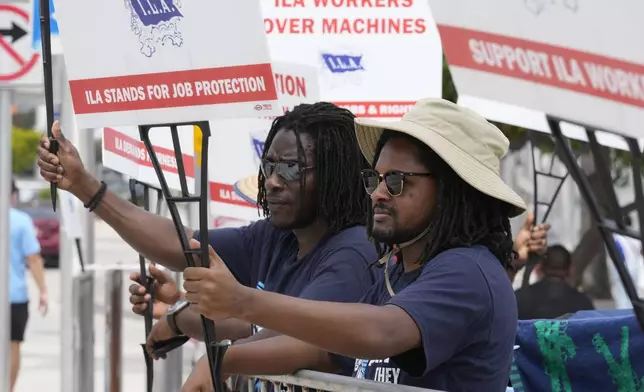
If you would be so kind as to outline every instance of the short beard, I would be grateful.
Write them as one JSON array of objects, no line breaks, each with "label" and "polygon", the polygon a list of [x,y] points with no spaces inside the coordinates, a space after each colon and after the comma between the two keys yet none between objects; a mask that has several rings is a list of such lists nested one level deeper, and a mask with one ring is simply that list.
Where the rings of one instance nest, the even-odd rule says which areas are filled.
[{"label": "short beard", "polygon": [[389,246],[398,245],[404,243],[413,239],[421,233],[424,229],[419,230],[401,229],[396,229],[384,231],[381,232],[374,228],[372,235],[373,239],[379,242]]}]

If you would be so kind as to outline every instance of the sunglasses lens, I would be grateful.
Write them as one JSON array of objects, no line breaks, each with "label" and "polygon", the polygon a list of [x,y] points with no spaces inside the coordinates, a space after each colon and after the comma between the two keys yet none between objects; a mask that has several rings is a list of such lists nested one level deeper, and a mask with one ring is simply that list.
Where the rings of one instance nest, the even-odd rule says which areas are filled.
[{"label": "sunglasses lens", "polygon": [[272,174],[274,170],[275,166],[275,164],[271,162],[267,161],[262,161],[260,167],[261,171],[265,178],[269,178]]},{"label": "sunglasses lens", "polygon": [[372,171],[364,171],[362,174],[363,182],[366,192],[370,195],[376,190],[379,184],[379,177],[377,173]]},{"label": "sunglasses lens", "polygon": [[263,175],[267,179],[275,173],[284,181],[294,181],[300,179],[300,167],[298,163],[290,162],[277,162],[263,161],[260,167]]},{"label": "sunglasses lens", "polygon": [[389,193],[393,196],[398,196],[402,193],[403,185],[404,175],[399,173],[388,173],[385,178],[385,182],[387,186]]},{"label": "sunglasses lens", "polygon": [[279,162],[276,167],[278,175],[286,181],[292,181],[299,180],[301,171],[299,164],[295,163]]}]

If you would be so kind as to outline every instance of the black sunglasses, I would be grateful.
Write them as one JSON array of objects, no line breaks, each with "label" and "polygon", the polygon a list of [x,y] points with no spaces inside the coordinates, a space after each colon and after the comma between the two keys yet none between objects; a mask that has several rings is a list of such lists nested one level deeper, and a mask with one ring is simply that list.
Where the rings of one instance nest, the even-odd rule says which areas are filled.
[{"label": "black sunglasses", "polygon": [[410,177],[414,176],[423,177],[429,177],[433,175],[432,173],[400,172],[402,171],[389,171],[383,174],[381,174],[374,170],[370,169],[364,169],[361,173],[363,184],[367,193],[371,195],[375,192],[381,182],[384,180],[388,193],[392,196],[398,196],[402,194],[405,177]]},{"label": "black sunglasses", "polygon": [[275,173],[282,179],[285,181],[295,181],[300,179],[303,172],[308,169],[314,168],[316,166],[304,166],[296,161],[281,161],[273,162],[263,159],[261,162],[260,168],[262,173],[266,179],[270,178]]}]

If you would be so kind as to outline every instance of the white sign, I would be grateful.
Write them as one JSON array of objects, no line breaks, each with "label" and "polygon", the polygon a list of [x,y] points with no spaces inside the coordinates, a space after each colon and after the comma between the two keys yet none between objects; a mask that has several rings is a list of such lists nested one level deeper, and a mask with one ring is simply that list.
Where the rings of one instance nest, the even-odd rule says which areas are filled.
[{"label": "white sign", "polygon": [[320,81],[320,99],[338,104],[351,110],[359,117],[388,118],[399,118],[412,107],[417,100],[429,97],[440,97],[442,89],[442,53],[439,36],[429,6],[425,0],[262,0],[262,7],[271,56],[274,60],[309,65],[317,68]]},{"label": "white sign", "polygon": [[[489,120],[521,127],[531,130],[547,133],[551,133],[547,120],[546,115],[542,112],[474,97],[463,95],[459,95],[458,100],[458,104],[471,109],[483,115]],[[607,132],[597,131],[595,135],[599,144],[607,147],[629,151],[629,147],[622,136]],[[560,123],[562,133],[568,138],[587,142],[588,140],[586,131],[583,127],[566,122]],[[644,146],[644,141],[640,138],[640,146]]]},{"label": "white sign", "polygon": [[[160,184],[153,167],[151,157],[140,138],[138,127],[125,127],[111,128],[105,127],[103,131],[103,144],[102,155],[103,165],[137,180],[155,187],[160,188]],[[162,127],[149,130],[149,137],[169,188],[175,190],[181,191],[180,181],[178,173],[178,165],[169,127]],[[195,162],[193,126],[179,126],[178,133],[188,191],[194,194],[195,184]]]},{"label": "white sign", "polygon": [[[246,201],[234,191],[233,184],[247,177],[258,174],[261,156],[264,146],[264,142],[272,123],[273,118],[249,118],[245,119],[211,121],[212,135],[209,149],[208,164],[208,172],[212,204],[211,209],[213,216],[224,216],[248,221],[252,221],[262,218],[258,211],[257,206]],[[300,103],[313,103],[319,101],[319,87],[317,81],[316,69],[312,67],[282,63],[274,63],[273,67],[278,94],[279,104],[283,111],[290,109]]]},{"label": "white sign", "polygon": [[459,93],[526,108],[547,114],[636,137],[643,137],[644,111],[644,24],[640,23],[644,11],[644,3],[635,1],[525,0],[428,0],[436,19],[446,55]]},{"label": "white sign", "polygon": [[33,49],[31,43],[31,21],[30,8],[28,4],[0,4],[0,85],[15,84],[41,86],[43,82],[43,78],[41,58],[38,52]]},{"label": "white sign", "polygon": [[55,0],[56,12],[62,44],[65,50],[65,62],[79,128],[128,125],[158,124],[206,120],[217,118],[251,117],[277,114],[276,95],[265,34],[263,30],[259,0],[240,0],[225,2],[202,0],[135,0],[113,1],[81,0]]},{"label": "white sign", "polygon": [[82,228],[80,212],[80,201],[74,197],[67,191],[59,190],[58,193],[58,197],[60,201],[61,213],[61,217],[63,221],[63,227],[68,238],[73,239],[82,239]]}]

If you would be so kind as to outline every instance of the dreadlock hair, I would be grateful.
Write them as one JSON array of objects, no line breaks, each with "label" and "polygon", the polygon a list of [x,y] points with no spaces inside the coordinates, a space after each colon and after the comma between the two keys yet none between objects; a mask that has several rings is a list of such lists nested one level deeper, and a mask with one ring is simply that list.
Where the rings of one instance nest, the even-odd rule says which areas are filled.
[{"label": "dreadlock hair", "polygon": [[[354,127],[354,116],[350,111],[326,102],[320,102],[313,104],[301,104],[274,120],[266,139],[262,155],[264,159],[277,133],[281,130],[287,130],[295,133],[297,139],[298,159],[305,163],[304,149],[300,139],[301,134],[307,134],[315,140],[315,166],[318,190],[316,216],[320,217],[329,225],[329,234],[334,234],[346,228],[366,224],[367,210],[365,204],[366,192],[360,181],[361,170],[368,167],[368,163],[360,151]],[[266,179],[260,169],[258,177],[258,204],[266,218],[270,215],[266,198],[265,181]],[[306,176],[301,176],[300,185],[303,193]]]},{"label": "dreadlock hair", "polygon": [[[424,166],[431,171],[436,182],[437,196],[435,210],[430,221],[427,242],[418,263],[422,265],[444,251],[452,248],[484,245],[498,259],[506,270],[512,269],[513,249],[513,241],[509,218],[510,205],[480,192],[461,179],[448,164],[426,145],[414,137],[395,131],[385,130],[378,143],[373,164],[374,168],[384,145],[393,138],[399,138],[407,140],[417,148],[417,157]],[[370,198],[368,204],[369,213],[367,227],[369,235],[372,239],[373,217]],[[381,258],[391,250],[391,245],[375,243]]]}]

